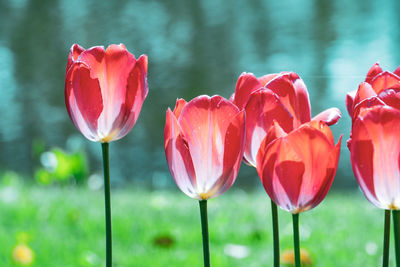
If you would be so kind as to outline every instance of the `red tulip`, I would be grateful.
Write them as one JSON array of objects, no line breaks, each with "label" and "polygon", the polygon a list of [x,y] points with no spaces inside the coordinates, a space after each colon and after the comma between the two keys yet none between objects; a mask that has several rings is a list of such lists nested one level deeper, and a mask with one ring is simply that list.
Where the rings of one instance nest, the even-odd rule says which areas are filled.
[{"label": "red tulip", "polygon": [[[296,73],[290,72],[283,72],[279,74],[272,74],[266,75],[260,78],[256,78],[252,73],[244,73],[239,77],[234,94],[230,100],[241,109],[245,109],[246,113],[246,139],[244,157],[246,162],[255,167],[257,154],[261,144],[275,120],[285,132],[289,132],[307,122],[311,121],[311,116],[309,98],[307,89],[303,81]],[[329,125],[336,123],[339,119],[341,115],[338,109],[334,108],[325,111],[316,116],[314,119],[324,121]]]},{"label": "red tulip", "polygon": [[234,104],[219,96],[199,96],[188,102],[182,99],[177,100],[174,111],[167,110],[164,134],[165,154],[171,174],[179,188],[190,197],[200,200],[205,200],[221,194],[230,188],[235,181],[243,155],[245,130],[245,112],[238,109]]},{"label": "red tulip", "polygon": [[368,200],[377,207],[388,210],[393,209],[400,209],[400,141],[399,137],[400,125],[400,67],[392,73],[385,71],[384,73],[377,62],[371,69],[368,74],[365,82],[361,83],[358,90],[348,94],[346,102],[349,113],[352,117],[353,124],[352,125],[351,138],[348,142],[348,146],[350,150],[353,170],[357,181],[361,189]]},{"label": "red tulip", "polygon": [[68,113],[74,124],[83,135],[90,140],[103,143],[117,140],[125,136],[133,127],[139,115],[143,102],[146,97],[148,92],[147,79],[147,55],[142,55],[136,60],[135,56],[129,52],[123,44],[117,45],[110,45],[106,50],[102,47],[93,47],[86,50],[76,44],[71,47],[69,55],[66,72],[65,83],[65,100]]},{"label": "red tulip", "polygon": [[[340,151],[341,138],[335,146],[332,134],[327,124],[323,121],[313,120],[302,125],[298,128],[287,134],[283,130],[276,122],[271,129],[268,135],[264,140],[257,155],[257,170],[266,191],[272,200],[283,209],[292,213],[299,213],[310,209],[318,205],[326,195],[333,181],[337,168]],[[273,141],[269,140],[271,135]]]},{"label": "red tulip", "polygon": [[336,107],[323,111],[311,120],[311,111],[307,89],[303,81],[295,72],[283,72],[279,74],[272,74],[257,78],[252,74],[244,73],[239,77],[235,92],[231,99],[238,107],[246,110],[246,141],[244,157],[247,162],[256,168],[266,191],[273,201],[282,208],[293,213],[304,211],[316,206],[320,203],[327,193],[332,183],[337,167],[340,150],[340,142],[335,146],[332,134],[328,126],[337,122],[341,116],[340,112]]},{"label": "red tulip", "polygon": [[[382,105],[389,104],[399,105],[400,104],[397,100],[391,103],[384,101],[388,94],[397,93],[400,89],[400,66],[393,73],[386,71],[382,70],[378,63],[376,63],[370,69],[364,82],[361,83],[358,90],[349,92],[346,99],[346,106],[349,114],[353,120],[357,117],[361,107],[371,107],[371,105]],[[394,100],[390,97],[389,97],[388,101]]]}]

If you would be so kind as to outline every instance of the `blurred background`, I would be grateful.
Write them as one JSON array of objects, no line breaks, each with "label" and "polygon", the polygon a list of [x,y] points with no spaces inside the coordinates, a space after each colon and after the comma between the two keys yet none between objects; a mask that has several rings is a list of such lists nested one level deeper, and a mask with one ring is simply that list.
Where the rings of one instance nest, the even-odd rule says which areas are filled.
[{"label": "blurred background", "polygon": [[[296,71],[305,82],[309,90],[313,116],[327,108],[335,106],[341,109],[343,117],[333,129],[336,141],[343,134],[341,157],[334,188],[356,187],[345,142],[349,138],[350,122],[345,106],[346,92],[356,89],[374,63],[379,61],[384,69],[393,70],[400,64],[400,29],[399,1],[385,1],[385,6],[375,1],[323,1],[317,0],[299,1],[239,1],[228,5],[223,0],[181,1],[176,0],[160,1],[151,0],[135,1],[30,0],[2,1],[0,3],[0,86],[2,94],[0,101],[0,169],[20,172],[31,179],[39,167],[57,164],[53,154],[41,154],[57,147],[69,153],[84,151],[89,167],[87,175],[101,171],[100,145],[86,141],[74,127],[67,114],[64,102],[64,74],[69,49],[75,42],[86,48],[97,45],[107,46],[113,43],[124,43],[137,57],[145,52],[149,58],[148,82],[150,90],[137,124],[127,137],[111,145],[112,179],[114,184],[136,183],[151,187],[162,187],[172,185],[163,150],[163,132],[166,108],[174,106],[177,96],[189,100],[201,94],[229,96],[233,93],[238,76],[243,72],[253,72],[256,76],[283,71]],[[237,181],[240,186],[259,186],[259,182],[252,168],[243,165]]]},{"label": "blurred background", "polygon": [[[45,185],[56,185],[52,191],[65,190],[57,185],[81,184],[97,190],[102,187],[101,149],[99,144],[88,141],[75,129],[66,112],[64,101],[64,76],[69,49],[74,42],[86,47],[123,43],[135,55],[147,54],[149,58],[149,69],[148,73],[149,93],[138,120],[131,133],[121,140],[111,144],[111,177],[113,189],[128,186],[153,190],[177,190],[167,168],[163,146],[163,132],[166,108],[175,106],[176,98],[191,99],[201,94],[229,96],[233,93],[237,79],[242,72],[253,72],[256,76],[283,71],[296,71],[308,86],[313,116],[330,107],[339,107],[343,118],[332,128],[336,142],[343,133],[340,163],[333,186],[333,192],[357,188],[350,164],[349,152],[346,146],[351,124],[345,106],[346,93],[357,88],[374,62],[380,62],[383,69],[393,71],[400,63],[400,0],[377,1],[373,0],[337,1],[312,0],[254,1],[195,0],[191,1],[167,0],[107,1],[83,0],[0,0],[0,172],[6,185],[12,185],[15,181]],[[248,192],[261,186],[255,170],[243,164],[234,188]],[[5,199],[12,201],[14,194],[7,192]]]}]

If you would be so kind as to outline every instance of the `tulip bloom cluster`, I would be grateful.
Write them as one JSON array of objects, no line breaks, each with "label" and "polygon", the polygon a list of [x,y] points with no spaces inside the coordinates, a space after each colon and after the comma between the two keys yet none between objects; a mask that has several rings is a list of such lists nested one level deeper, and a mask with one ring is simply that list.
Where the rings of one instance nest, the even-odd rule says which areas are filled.
[{"label": "tulip bloom cluster", "polygon": [[327,193],[332,183],[337,167],[340,151],[340,141],[335,145],[332,134],[328,126],[336,123],[341,115],[339,110],[335,108],[328,109],[311,119],[311,109],[306,85],[296,73],[290,72],[284,72],[279,74],[269,74],[257,79],[253,74],[244,73],[239,77],[234,95],[231,98],[234,103],[247,112],[246,133],[245,160],[251,165],[256,167],[264,187],[271,199],[283,209],[293,213],[298,213],[312,208],[319,204]]},{"label": "tulip bloom cluster", "polygon": [[[233,184],[238,174],[242,159],[256,169],[264,188],[272,201],[274,240],[274,266],[279,266],[279,240],[277,214],[277,205],[284,210],[292,213],[296,267],[300,266],[300,252],[298,223],[299,213],[312,209],[322,201],[330,189],[337,169],[340,154],[341,136],[336,144],[329,126],[334,124],[342,117],[338,108],[330,108],[312,118],[308,90],[302,79],[293,71],[264,75],[259,78],[250,73],[240,75],[234,93],[229,100],[217,95],[211,97],[202,95],[187,102],[183,99],[177,99],[175,109],[167,109],[164,133],[164,149],[170,173],[180,190],[190,197],[199,200],[203,240],[204,265],[210,267],[207,213],[207,200],[226,192]],[[143,55],[136,59],[123,44],[85,49],[75,43],[70,49],[65,76],[65,102],[68,113],[76,128],[89,140],[102,143],[105,185],[106,235],[106,267],[112,266],[110,186],[108,143],[124,137],[134,127],[148,92],[147,77],[147,56]],[[347,94],[346,104],[352,123],[351,138],[348,142],[353,170],[357,181],[366,198],[378,208],[385,209],[384,266],[388,265],[388,256],[391,210],[395,226],[396,260],[400,267],[400,140],[398,136],[400,129],[400,67],[393,72],[384,71],[375,63],[357,90]]]},{"label": "tulip bloom cluster", "polygon": [[[202,204],[208,199],[216,196],[228,190],[236,179],[242,156],[249,165],[256,167],[262,182],[271,199],[282,208],[293,213],[298,213],[316,206],[326,195],[332,183],[337,167],[340,151],[340,141],[335,145],[332,134],[328,126],[337,122],[341,115],[339,110],[335,108],[324,111],[311,120],[311,111],[308,94],[305,84],[296,73],[287,72],[278,74],[272,74],[257,78],[252,74],[245,73],[240,76],[234,93],[229,101],[219,96],[200,96],[188,102],[179,98],[173,111],[168,108],[164,133],[165,154],[171,174],[179,188],[190,197],[200,200],[201,215],[203,220]],[[209,266],[208,244],[205,248],[205,265]],[[208,233],[203,231],[208,243]]]},{"label": "tulip bloom cluster", "polygon": [[347,144],[351,154],[351,161],[356,180],[365,196],[371,203],[377,207],[385,210],[385,221],[383,266],[388,266],[389,252],[390,220],[390,210],[393,214],[397,266],[400,266],[400,235],[399,231],[400,225],[400,141],[399,137],[400,127],[400,67],[393,72],[383,71],[377,62],[370,69],[364,82],[360,84],[358,90],[350,92],[347,96],[346,101],[347,110],[352,119],[351,137]]}]

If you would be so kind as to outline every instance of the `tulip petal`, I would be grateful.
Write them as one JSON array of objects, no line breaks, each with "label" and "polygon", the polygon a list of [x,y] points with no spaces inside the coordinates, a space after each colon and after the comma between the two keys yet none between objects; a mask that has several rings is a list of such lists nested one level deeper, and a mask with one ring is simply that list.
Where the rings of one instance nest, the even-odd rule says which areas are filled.
[{"label": "tulip petal", "polygon": [[70,49],[67,65],[66,70],[66,75],[68,71],[73,63],[77,60],[79,56],[85,49],[79,45],[78,44],[74,44]]},{"label": "tulip petal", "polygon": [[328,163],[330,163],[330,167],[329,164],[326,169],[326,174],[323,180],[325,184],[319,188],[321,189],[316,193],[314,198],[307,204],[304,205],[309,206],[316,207],[326,196],[333,182],[337,169],[339,161],[340,155],[342,136],[340,136],[339,140],[335,147],[336,148],[331,151],[331,154],[327,157],[329,158]]},{"label": "tulip petal", "polygon": [[[356,140],[352,140],[350,144],[351,158],[353,169],[357,182],[367,198],[372,200],[376,198],[375,190],[374,186],[373,167],[373,156],[374,152],[373,143],[369,140],[357,140],[358,136]],[[361,165],[361,168],[357,167]]]},{"label": "tulip petal", "polygon": [[386,104],[377,96],[376,96],[366,99],[365,99],[357,104],[358,105],[355,105],[353,112],[353,117],[352,119],[354,120],[367,109],[369,109],[375,106],[383,106]]},{"label": "tulip petal", "polygon": [[294,128],[298,127],[302,124],[311,120],[310,105],[309,98],[306,86],[300,77],[295,73],[284,73],[271,80],[266,86],[266,88],[270,89],[278,95],[280,100],[285,107],[294,118]]},{"label": "tulip petal", "polygon": [[320,113],[311,120],[317,120],[322,121],[328,125],[331,125],[336,124],[341,117],[341,113],[339,109],[337,108],[330,108]]},{"label": "tulip petal", "polygon": [[383,107],[376,107],[369,109],[362,117],[361,114],[354,123],[352,133],[351,151],[352,165],[357,181],[368,200],[379,208],[388,209],[400,209],[400,168],[399,164],[400,152],[400,139],[397,137],[400,130],[400,111],[391,107],[385,106]]},{"label": "tulip petal", "polygon": [[311,127],[318,130],[320,132],[325,135],[325,136],[332,146],[334,145],[334,140],[333,135],[328,125],[324,122],[320,120],[314,120],[313,118],[313,120],[303,125],[304,126]]},{"label": "tulip petal", "polygon": [[263,140],[260,145],[256,158],[256,162],[255,166],[262,166],[266,151],[267,151],[268,145],[276,139],[287,136],[286,132],[280,127],[280,125],[275,121],[274,121],[268,132],[266,137]]},{"label": "tulip petal", "polygon": [[258,79],[251,73],[242,73],[239,77],[236,85],[235,92],[233,98],[233,102],[240,110],[244,109],[247,102],[249,98],[251,93],[263,87],[260,83]]},{"label": "tulip petal", "polygon": [[290,113],[284,107],[275,93],[267,89],[263,89],[252,93],[248,102],[245,108],[247,117],[246,124],[245,158],[252,166],[256,166],[256,157],[261,143],[267,134],[268,131],[272,125],[275,119],[283,129],[284,131],[289,132],[293,129],[293,119]]},{"label": "tulip petal", "polygon": [[244,148],[245,124],[245,113],[243,110],[233,118],[227,129],[224,144],[223,169],[223,173],[213,186],[208,195],[214,197],[218,196],[228,190],[233,184],[237,176],[240,166],[241,160],[243,156]]},{"label": "tulip petal", "polygon": [[173,112],[176,117],[176,118],[180,118],[179,117],[183,108],[187,103],[184,99],[177,99],[176,104],[176,105]]},{"label": "tulip petal", "polygon": [[114,140],[120,139],[126,135],[132,128],[135,124],[141,111],[142,105],[148,93],[148,87],[146,74],[147,62],[147,55],[142,55],[137,61],[134,67],[130,73],[127,79],[125,94],[125,98],[122,95],[120,112],[115,119],[111,129],[120,129],[120,130]]},{"label": "tulip petal", "polygon": [[[288,140],[291,146],[302,159],[302,162],[305,163],[305,170],[300,190],[299,200],[296,208],[298,213],[315,207],[318,203],[312,202],[320,192],[326,192],[323,198],[329,190],[334,178],[336,167],[334,172],[331,171],[332,166],[337,166],[339,155],[333,160],[331,154],[337,149],[331,141],[326,137],[332,134],[328,126],[323,126],[324,130],[315,129],[314,127],[303,126],[292,135],[287,137]],[[329,131],[329,134],[328,134],[324,131]]]},{"label": "tulip petal", "polygon": [[187,143],[184,138],[182,131],[174,114],[168,109],[166,117],[166,122],[164,132],[164,145],[166,157],[169,169],[172,176],[180,190],[192,198],[201,199],[200,196],[196,190],[196,175],[190,153]]},{"label": "tulip petal", "polygon": [[197,180],[197,188],[199,193],[203,194],[207,194],[223,173],[224,169],[224,144],[227,131],[232,119],[239,113],[239,109],[229,101],[219,96],[207,97],[209,96],[199,96],[188,103],[182,110],[178,121],[188,145],[192,158]]},{"label": "tulip petal", "polygon": [[273,79],[279,75],[280,74],[267,74],[263,76],[258,78],[258,80],[262,87],[263,87]]},{"label": "tulip petal", "polygon": [[292,206],[297,206],[301,187],[303,179],[305,168],[304,162],[287,160],[288,161],[283,161],[276,165],[276,174],[282,187],[285,189],[287,195]]},{"label": "tulip petal", "polygon": [[346,96],[346,107],[348,112],[351,118],[354,115],[352,115],[353,113],[354,99],[356,95],[357,91],[356,90],[349,92]]},{"label": "tulip petal", "polygon": [[89,139],[93,141],[99,141],[97,140],[93,140],[93,133],[97,132],[98,121],[99,117],[103,110],[103,101],[98,79],[92,79],[90,75],[90,69],[84,63],[74,63],[71,67],[66,78],[65,96],[66,106],[72,120],[77,128]]},{"label": "tulip petal", "polygon": [[380,67],[379,63],[375,63],[370,69],[369,72],[368,72],[366,77],[365,82],[370,83],[372,80],[374,78],[379,74],[383,72],[382,68]]},{"label": "tulip petal", "polygon": [[371,85],[365,82],[360,83],[360,84],[355,97],[354,100],[353,108],[359,103],[364,100],[368,98],[370,98],[376,96],[377,94],[374,90]]},{"label": "tulip petal", "polygon": [[[263,141],[264,145],[263,143],[262,147],[266,148],[268,144],[278,138],[280,138],[286,136],[287,134],[282,128],[276,120],[274,120],[273,123],[268,132],[267,135]],[[261,146],[260,147],[261,149]]]},{"label": "tulip petal", "polygon": [[100,78],[103,76],[105,65],[104,67],[105,61],[104,63],[105,52],[104,47],[100,46],[96,46],[88,49],[82,52],[79,56],[77,60],[77,61],[82,62],[89,66],[90,66],[93,78],[94,77]]},{"label": "tulip petal", "polygon": [[388,89],[380,92],[379,97],[384,103],[397,109],[400,110],[400,91],[397,91],[392,89]]},{"label": "tulip petal", "polygon": [[381,73],[375,77],[371,80],[371,85],[377,94],[378,94],[383,90],[392,88],[393,89],[400,89],[400,78],[396,75],[392,73],[386,71]]}]

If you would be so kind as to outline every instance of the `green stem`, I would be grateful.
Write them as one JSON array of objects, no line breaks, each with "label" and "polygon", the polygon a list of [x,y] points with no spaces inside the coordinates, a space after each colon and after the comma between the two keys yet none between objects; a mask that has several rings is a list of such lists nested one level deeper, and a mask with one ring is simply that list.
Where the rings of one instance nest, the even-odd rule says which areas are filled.
[{"label": "green stem", "polygon": [[202,231],[203,249],[204,263],[204,267],[210,267],[210,261],[209,242],[208,224],[207,211],[207,200],[201,200],[199,201],[200,209],[201,221]]},{"label": "green stem", "polygon": [[396,266],[399,267],[400,267],[400,211],[398,210],[392,210],[393,220],[394,231],[395,245],[396,262]]},{"label": "green stem", "polygon": [[278,217],[277,206],[271,199],[272,222],[273,226],[273,239],[274,259],[274,267],[279,267],[280,265],[280,255],[279,236],[279,230]]},{"label": "green stem", "polygon": [[296,214],[292,214],[293,223],[293,227],[294,245],[295,265],[295,267],[299,267],[301,266],[300,253],[300,249],[299,230],[299,215],[298,213]]},{"label": "green stem", "polygon": [[384,267],[388,267],[389,261],[389,249],[390,231],[390,210],[385,210],[384,232],[384,236],[383,253],[383,262],[382,266]]},{"label": "green stem", "polygon": [[110,193],[110,183],[109,160],[109,144],[107,143],[102,143],[103,166],[104,172],[104,181],[105,203],[105,212],[106,234],[106,267],[112,267],[112,239],[111,216]]}]

